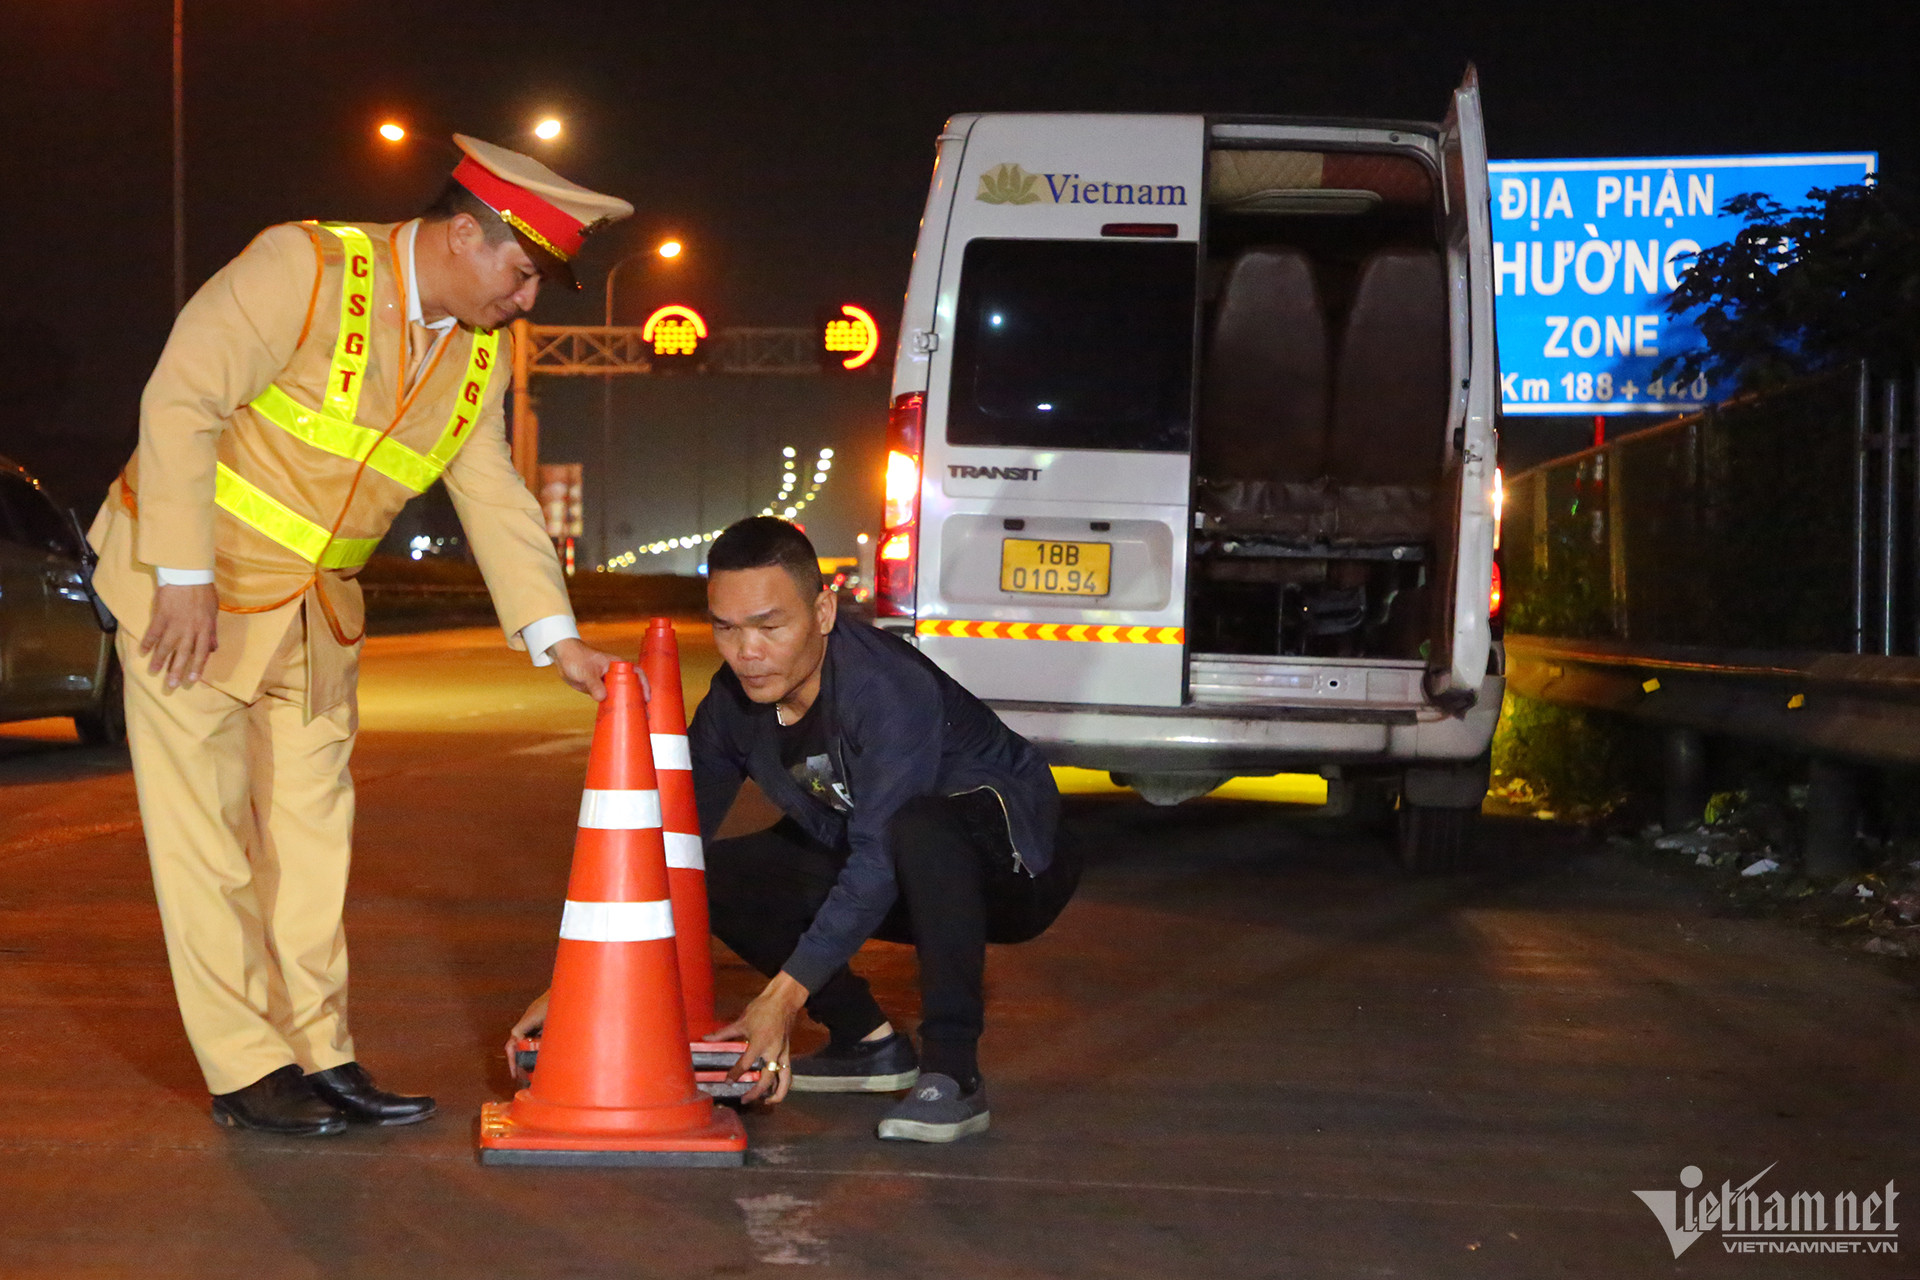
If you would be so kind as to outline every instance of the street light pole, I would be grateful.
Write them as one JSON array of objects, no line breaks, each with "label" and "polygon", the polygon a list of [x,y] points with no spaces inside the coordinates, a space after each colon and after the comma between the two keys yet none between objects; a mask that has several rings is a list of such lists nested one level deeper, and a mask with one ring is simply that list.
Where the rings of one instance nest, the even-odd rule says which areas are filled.
[{"label": "street light pole", "polygon": [[[605,564],[610,557],[611,551],[607,528],[609,497],[612,491],[610,471],[612,452],[611,398],[612,373],[603,375],[603,405],[599,468],[601,476],[595,523],[599,562]],[[670,239],[651,249],[634,250],[616,261],[607,273],[604,300],[604,326],[610,331],[613,325],[614,288],[618,271],[635,258],[653,255],[669,260],[677,258],[684,248],[678,239]]]},{"label": "street light pole", "polygon": [[[596,504],[595,533],[599,563],[606,563],[611,554],[608,532],[608,508],[612,488],[610,472],[612,451],[611,394],[613,374],[603,374],[603,406],[599,464],[599,500]],[[613,323],[614,288],[618,270],[629,262],[654,250],[635,250],[622,257],[610,268],[606,278],[604,304],[604,326],[610,330]]]},{"label": "street light pole", "polygon": [[173,300],[176,314],[183,308],[186,296],[185,229],[184,85],[183,50],[184,0],[174,0],[172,28],[173,197]]},{"label": "street light pole", "polygon": [[[612,373],[603,374],[603,405],[599,463],[598,500],[595,504],[595,535],[598,562],[605,565],[611,554],[608,533],[608,509],[612,489],[610,474],[612,448],[611,405]],[[609,330],[612,326],[615,279],[619,268],[637,254],[630,254],[617,261],[609,271],[605,286],[604,324]]]}]

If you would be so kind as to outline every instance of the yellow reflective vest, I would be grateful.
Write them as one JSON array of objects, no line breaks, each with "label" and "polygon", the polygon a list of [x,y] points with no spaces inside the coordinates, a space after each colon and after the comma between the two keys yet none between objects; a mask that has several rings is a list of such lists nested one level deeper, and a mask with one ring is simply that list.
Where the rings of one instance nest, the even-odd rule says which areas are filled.
[{"label": "yellow reflective vest", "polygon": [[[319,265],[305,331],[293,358],[268,387],[233,415],[219,439],[215,498],[218,509],[216,580],[223,610],[240,613],[271,612],[312,590],[335,640],[350,646],[361,638],[364,615],[360,594],[345,585],[367,561],[405,502],[433,485],[473,433],[501,352],[498,334],[460,329],[441,344],[411,388],[406,387],[405,288],[387,227],[311,222],[300,224],[312,238]],[[124,492],[137,504],[138,478],[132,463],[123,477]],[[382,315],[402,317],[399,325],[375,321]]]}]

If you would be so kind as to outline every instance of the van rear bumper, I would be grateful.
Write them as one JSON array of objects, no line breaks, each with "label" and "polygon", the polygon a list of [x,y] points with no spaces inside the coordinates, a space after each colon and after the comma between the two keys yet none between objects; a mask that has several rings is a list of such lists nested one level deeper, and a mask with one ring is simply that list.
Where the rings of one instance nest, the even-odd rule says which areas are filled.
[{"label": "van rear bumper", "polygon": [[1449,716],[1433,708],[1335,708],[1323,706],[1193,706],[1165,708],[990,701],[990,705],[1005,723],[1040,749],[1050,763],[1109,771],[1265,774],[1333,765],[1389,765],[1478,759],[1489,748],[1504,696],[1505,677],[1488,674],[1473,705],[1462,717]]}]

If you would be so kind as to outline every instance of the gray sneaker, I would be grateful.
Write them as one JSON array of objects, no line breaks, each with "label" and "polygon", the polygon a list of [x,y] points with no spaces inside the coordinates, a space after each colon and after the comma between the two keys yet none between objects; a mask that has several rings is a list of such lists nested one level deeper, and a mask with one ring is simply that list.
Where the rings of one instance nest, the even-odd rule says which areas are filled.
[{"label": "gray sneaker", "polygon": [[792,1092],[887,1092],[910,1088],[919,1077],[918,1058],[909,1036],[897,1031],[883,1040],[836,1046],[832,1043],[813,1053],[790,1060]]},{"label": "gray sneaker", "polygon": [[877,1136],[882,1139],[943,1143],[985,1131],[989,1126],[990,1117],[983,1083],[970,1094],[962,1095],[959,1083],[949,1076],[935,1073],[921,1075],[914,1089],[884,1116],[877,1126]]}]

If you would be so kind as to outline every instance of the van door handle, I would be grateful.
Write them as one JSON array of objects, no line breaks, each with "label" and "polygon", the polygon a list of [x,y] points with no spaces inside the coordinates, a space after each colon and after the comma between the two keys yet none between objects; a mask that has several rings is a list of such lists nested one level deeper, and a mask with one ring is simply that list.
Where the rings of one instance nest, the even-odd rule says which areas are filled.
[{"label": "van door handle", "polygon": [[911,336],[911,349],[918,354],[928,354],[938,349],[939,342],[937,333],[929,330],[914,329]]}]

